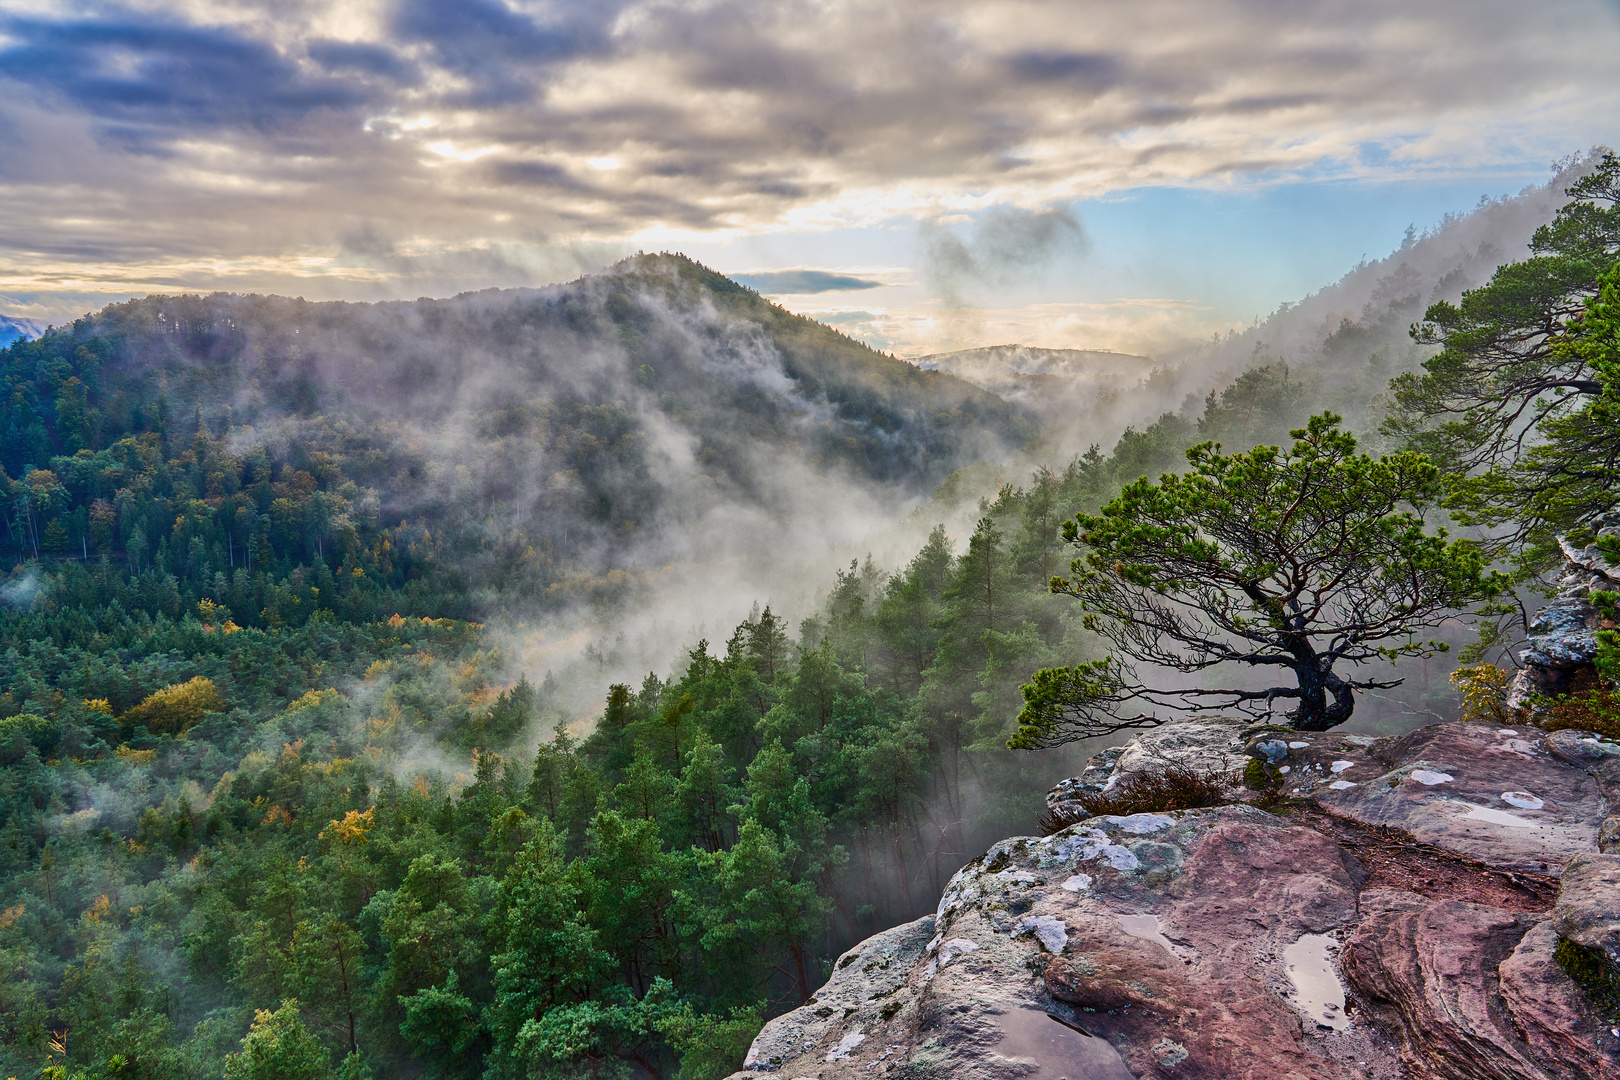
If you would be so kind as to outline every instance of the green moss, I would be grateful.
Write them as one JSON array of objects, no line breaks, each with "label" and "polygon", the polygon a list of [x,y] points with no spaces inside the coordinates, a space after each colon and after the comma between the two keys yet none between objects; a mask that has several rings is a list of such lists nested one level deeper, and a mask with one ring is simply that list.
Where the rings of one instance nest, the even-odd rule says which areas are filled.
[{"label": "green moss", "polygon": [[1263,791],[1280,783],[1282,775],[1276,766],[1259,759],[1251,759],[1245,767],[1243,775],[1244,784],[1249,790]]},{"label": "green moss", "polygon": [[1587,948],[1562,937],[1553,955],[1564,971],[1583,989],[1594,1005],[1609,1022],[1620,1021],[1620,971],[1598,950]]}]

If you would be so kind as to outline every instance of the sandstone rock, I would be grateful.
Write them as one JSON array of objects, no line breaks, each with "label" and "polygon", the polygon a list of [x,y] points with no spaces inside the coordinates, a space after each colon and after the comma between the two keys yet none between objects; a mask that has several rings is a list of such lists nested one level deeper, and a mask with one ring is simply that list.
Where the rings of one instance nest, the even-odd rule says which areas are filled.
[{"label": "sandstone rock", "polygon": [[[1077,792],[1103,790],[1139,770],[1171,766],[1231,768],[1250,754],[1284,768],[1286,794],[1307,796],[1322,808],[1294,812],[1303,824],[1248,806],[1089,819],[1049,837],[1004,839],[952,878],[934,915],[876,936],[846,953],[812,1003],[766,1025],[749,1054],[747,1075],[826,1080],[887,1075],[932,1080],[1116,1080],[1175,1077],[1313,1080],[1588,1080],[1620,1076],[1620,1039],[1554,957],[1560,936],[1620,956],[1620,856],[1593,851],[1614,800],[1607,770],[1620,755],[1595,736],[1473,724],[1438,724],[1395,739],[1260,730],[1222,721],[1160,728],[1092,758],[1085,773],[1052,789],[1049,805],[1071,804]],[[1546,875],[1563,873],[1555,911]],[[1456,887],[1429,886],[1434,875],[1455,874]]]},{"label": "sandstone rock", "polygon": [[1344,970],[1349,982],[1402,1037],[1402,1060],[1413,1077],[1455,1080],[1546,1080],[1547,1074],[1524,1051],[1496,1007],[1496,968],[1517,946],[1534,917],[1458,901],[1444,901],[1412,910],[1396,907],[1362,920],[1345,951]]},{"label": "sandstone rock", "polygon": [[1612,590],[1620,586],[1620,568],[1610,566],[1604,555],[1594,547],[1579,549],[1560,538],[1566,565],[1556,582],[1557,597],[1531,619],[1527,647],[1519,653],[1524,665],[1515,676],[1506,704],[1511,711],[1524,707],[1531,694],[1555,696],[1570,692],[1578,673],[1591,670],[1596,652],[1596,630],[1613,626],[1605,621],[1589,598],[1596,589]]},{"label": "sandstone rock", "polygon": [[1571,670],[1591,663],[1596,651],[1595,631],[1597,627],[1598,613],[1591,603],[1580,597],[1564,597],[1547,604],[1532,618],[1529,628],[1529,647],[1521,651],[1520,657],[1524,663],[1538,667]]},{"label": "sandstone rock", "polygon": [[1543,734],[1529,727],[1503,728],[1474,723],[1442,723],[1423,728],[1396,739],[1380,741],[1367,748],[1336,751],[1355,764],[1335,775],[1352,786],[1325,781],[1333,766],[1319,759],[1302,764],[1302,773],[1313,777],[1309,786],[1301,785],[1323,807],[1361,822],[1401,828],[1421,841],[1475,858],[1502,869],[1557,875],[1567,859],[1594,849],[1606,808],[1600,787],[1589,771],[1549,754]]},{"label": "sandstone rock", "polygon": [[1243,754],[1235,750],[1240,734],[1253,724],[1245,719],[1224,717],[1168,724],[1145,731],[1134,738],[1122,749],[1114,768],[1113,778],[1117,779],[1134,772],[1172,766],[1199,771],[1232,771],[1243,765]]},{"label": "sandstone rock", "polygon": [[[1292,1078],[1314,1080],[1394,1074],[1391,1057],[1372,1043],[1365,1029],[1323,1031],[1296,1010],[1281,953],[1304,934],[1340,932],[1354,922],[1356,885],[1351,862],[1328,838],[1248,806],[1097,818],[1050,837],[1003,840],[951,879],[934,918],[899,928],[846,953],[815,1003],[768,1024],[749,1055],[749,1070],[832,1080],[894,1065],[931,1077],[1091,1076]],[[1014,1065],[1017,1047],[1069,1038],[1066,1056],[1086,1050],[1089,1072],[1077,1071],[1079,1057],[1029,1063],[1039,1074]],[[866,973],[860,959],[875,953],[890,958],[891,966]],[[894,965],[915,956],[895,984]],[[926,928],[934,932],[924,948],[912,951]],[[1382,1074],[1356,1062],[1385,1062]],[[862,1040],[839,1051],[858,1029]]]},{"label": "sandstone rock", "polygon": [[[907,981],[934,931],[934,919],[930,916],[884,931],[862,942],[838,958],[828,981],[805,1006],[771,1020],[756,1037],[744,1063],[744,1069],[775,1073],[786,1061],[803,1059],[808,1063],[807,1053],[818,1048],[823,1056],[843,1050],[838,1060],[846,1059],[866,1040],[863,1026],[874,1029],[912,998],[905,991]],[[863,1038],[844,1044],[844,1037],[860,1034]]]},{"label": "sandstone rock", "polygon": [[1363,917],[1344,955],[1345,977],[1403,1043],[1402,1059],[1413,1077],[1455,1080],[1585,1080],[1614,1071],[1620,1046],[1584,993],[1553,959],[1558,937],[1551,920],[1454,900],[1432,903],[1409,893],[1370,889],[1362,895]]},{"label": "sandstone rock", "polygon": [[1100,793],[1114,781],[1115,766],[1127,747],[1121,745],[1108,748],[1090,757],[1079,776],[1063,779],[1048,792],[1046,799],[1049,809],[1053,809],[1082,792],[1091,793]]},{"label": "sandstone rock", "polygon": [[1545,745],[1548,752],[1558,759],[1587,770],[1596,780],[1612,811],[1620,808],[1620,743],[1591,731],[1566,729],[1553,732],[1546,736]]},{"label": "sandstone rock", "polygon": [[1620,968],[1620,854],[1587,853],[1570,860],[1561,878],[1558,902],[1553,914],[1552,925],[1558,935],[1588,949],[1602,953],[1610,964]]},{"label": "sandstone rock", "polygon": [[1613,762],[1620,762],[1620,743],[1591,731],[1566,729],[1553,732],[1546,736],[1546,747],[1549,753],[1569,763],[1587,767],[1603,767]]},{"label": "sandstone rock", "polygon": [[1141,732],[1124,745],[1109,748],[1091,757],[1081,775],[1060,782],[1049,791],[1046,798],[1049,809],[1058,811],[1079,792],[1098,793],[1107,791],[1133,772],[1176,767],[1198,770],[1232,771],[1241,767],[1244,760],[1241,744],[1241,734],[1253,724],[1242,718],[1216,717],[1199,720],[1166,724]]},{"label": "sandstone rock", "polygon": [[1515,1032],[1525,1040],[1527,1055],[1540,1063],[1548,1076],[1564,1080],[1575,1080],[1616,1075],[1620,1060],[1620,1039],[1594,1010],[1589,999],[1558,964],[1553,954],[1559,940],[1551,920],[1544,920],[1532,927],[1498,969],[1499,992]]}]

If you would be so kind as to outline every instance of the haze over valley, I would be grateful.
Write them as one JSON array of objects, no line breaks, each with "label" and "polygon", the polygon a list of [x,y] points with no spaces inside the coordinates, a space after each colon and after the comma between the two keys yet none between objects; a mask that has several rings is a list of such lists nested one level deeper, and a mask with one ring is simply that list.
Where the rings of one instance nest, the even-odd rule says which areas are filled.
[{"label": "haze over valley", "polygon": [[[980,1079],[1026,1057],[1045,1075],[1227,1075],[1235,1053],[1260,1078],[1468,1079],[1477,1060],[1527,1080],[1576,1080],[1617,1021],[1612,871],[1620,710],[1620,164],[1613,4],[1354,4],[1285,12],[1252,3],[839,5],[465,0],[301,5],[35,2],[0,13],[0,1075],[62,1080],[709,1080]],[[1434,954],[1492,965],[1455,1010],[1411,987]],[[1454,1027],[1511,1014],[1515,1038]]]}]

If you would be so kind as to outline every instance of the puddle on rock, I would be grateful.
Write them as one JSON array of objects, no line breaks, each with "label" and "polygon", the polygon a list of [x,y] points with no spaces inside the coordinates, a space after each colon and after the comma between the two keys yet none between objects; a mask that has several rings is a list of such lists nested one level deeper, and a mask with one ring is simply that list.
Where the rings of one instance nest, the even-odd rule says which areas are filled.
[{"label": "puddle on rock", "polygon": [[1465,803],[1469,808],[1469,812],[1463,816],[1463,820],[1478,820],[1497,825],[1513,828],[1538,828],[1540,823],[1531,820],[1509,812]]},{"label": "puddle on rock", "polygon": [[1127,934],[1159,944],[1174,957],[1175,953],[1171,943],[1163,933],[1157,915],[1148,914],[1144,915],[1116,915],[1117,919]]},{"label": "puddle on rock", "polygon": [[1337,943],[1331,936],[1307,934],[1285,949],[1283,955],[1285,970],[1295,989],[1294,1003],[1306,1016],[1317,1024],[1336,1030],[1344,1030],[1350,1026],[1345,1012],[1343,988],[1328,956],[1328,947]]},{"label": "puddle on rock", "polygon": [[1020,1080],[1135,1080],[1134,1074],[1129,1070],[1115,1048],[1104,1037],[1088,1035],[1041,1010],[1031,1009],[1016,1009],[995,1018],[1003,1034],[994,1051],[1003,1058],[1031,1060],[1036,1066],[1032,1071],[1020,1072]]}]

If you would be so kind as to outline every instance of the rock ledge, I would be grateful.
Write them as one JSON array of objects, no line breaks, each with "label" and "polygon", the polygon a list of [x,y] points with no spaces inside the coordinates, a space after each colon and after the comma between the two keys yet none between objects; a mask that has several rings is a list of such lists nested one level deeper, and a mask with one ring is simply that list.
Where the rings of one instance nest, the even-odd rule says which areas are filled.
[{"label": "rock ledge", "polygon": [[842,955],[812,1002],[765,1025],[736,1079],[767,1076],[801,1080],[896,1074],[912,1078],[1154,1078],[1559,1080],[1620,1076],[1620,1033],[1554,958],[1561,939],[1620,965],[1620,854],[1597,849],[1611,807],[1620,748],[1588,734],[1439,723],[1393,740],[1292,732],[1263,749],[1236,723],[1167,725],[1093,758],[1084,774],[1055,786],[1047,801],[1057,810],[1083,791],[1106,790],[1131,772],[1174,765],[1233,768],[1253,753],[1277,764],[1294,799],[1272,814],[1249,805],[1085,820],[1049,837],[1017,837],[999,842],[952,877],[934,914],[878,934]]}]

